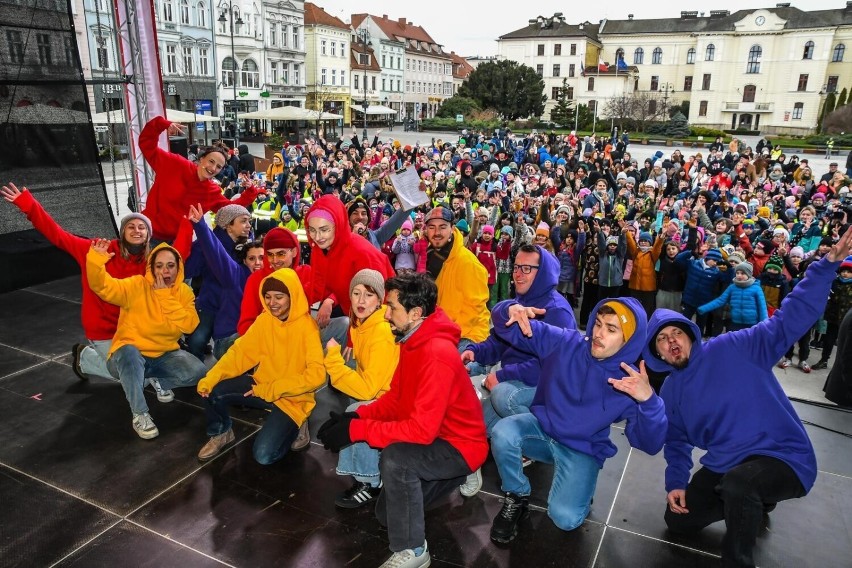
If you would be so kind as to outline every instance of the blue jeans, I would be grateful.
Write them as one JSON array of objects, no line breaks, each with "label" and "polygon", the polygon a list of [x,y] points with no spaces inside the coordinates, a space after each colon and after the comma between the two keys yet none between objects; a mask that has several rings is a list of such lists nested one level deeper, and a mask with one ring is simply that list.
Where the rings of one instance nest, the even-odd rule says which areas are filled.
[{"label": "blue jeans", "polygon": [[501,418],[518,414],[529,413],[531,404],[536,391],[536,387],[532,387],[518,380],[511,380],[498,383],[491,391],[490,397],[482,402],[488,437],[490,437],[494,426]]},{"label": "blue jeans", "polygon": [[[481,364],[475,361],[468,363],[465,366],[470,376],[475,376],[487,374],[487,368]],[[458,345],[458,352],[461,354],[475,343],[468,338],[461,338],[461,339]]]},{"label": "blue jeans", "polygon": [[237,405],[271,411],[266,417],[253,445],[253,457],[259,463],[265,465],[272,464],[286,455],[298,434],[299,427],[294,420],[274,404],[255,396],[246,397],[243,395],[253,387],[254,381],[251,376],[243,375],[238,377],[221,381],[214,388],[208,397],[204,399],[207,422],[207,434],[212,437],[227,432],[232,426],[229,410],[230,405]]},{"label": "blue jeans", "polygon": [[193,386],[206,374],[207,369],[203,363],[187,352],[180,350],[169,351],[157,357],[145,357],[136,346],[127,344],[121,347],[112,354],[107,363],[110,373],[120,381],[134,415],[148,412],[148,406],[143,392],[146,378],[156,378],[163,389]]},{"label": "blue jeans", "polygon": [[80,355],[80,368],[83,373],[87,375],[92,375],[114,379],[107,368],[107,362],[108,354],[112,344],[112,340],[90,340],[88,346],[84,347]]},{"label": "blue jeans", "polygon": [[[336,471],[337,475],[351,475],[358,481],[368,483],[374,487],[378,486],[380,482],[380,472],[379,467],[380,451],[371,447],[366,442],[358,442],[340,450]],[[360,406],[374,402],[370,401],[357,401],[346,408],[347,413],[353,411]]]},{"label": "blue jeans", "polygon": [[600,468],[596,460],[591,456],[571,449],[550,438],[542,429],[534,414],[519,414],[501,419],[494,427],[491,440],[492,451],[502,482],[502,490],[524,496],[530,495],[531,489],[529,480],[523,473],[522,456],[526,456],[536,461],[553,464],[554,468],[553,478],[548,499],[548,514],[559,529],[568,531],[580,527],[589,512]]},{"label": "blue jeans", "polygon": [[[349,322],[349,318],[345,316],[330,318],[329,322],[325,327],[320,329],[321,341],[323,349],[325,349],[326,344],[330,338],[334,338],[342,347],[346,347],[348,342]],[[311,314],[316,320],[317,310],[312,310]]]},{"label": "blue jeans", "polygon": [[203,361],[205,356],[205,349],[207,345],[212,337],[216,313],[203,311],[199,309],[197,313],[199,317],[199,323],[195,330],[190,335],[186,336],[186,341],[187,347],[190,353],[196,356],[199,360]]},{"label": "blue jeans", "polygon": [[220,339],[214,339],[213,353],[214,357],[218,360],[222,358],[227,351],[239,337],[240,337],[238,333],[234,333],[234,334],[228,337]]}]

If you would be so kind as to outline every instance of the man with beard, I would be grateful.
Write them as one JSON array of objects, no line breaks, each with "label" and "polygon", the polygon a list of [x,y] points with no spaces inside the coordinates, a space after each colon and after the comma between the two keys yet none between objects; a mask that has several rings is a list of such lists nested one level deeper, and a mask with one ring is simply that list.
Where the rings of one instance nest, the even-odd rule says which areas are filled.
[{"label": "man with beard", "polygon": [[407,273],[388,280],[385,285],[387,310],[385,315],[400,347],[400,358],[388,392],[374,402],[342,415],[331,413],[331,419],[320,428],[318,436],[326,448],[335,452],[355,442],[367,442],[371,447],[382,449],[380,469],[383,488],[376,505],[377,519],[387,530],[392,556],[381,566],[417,568],[429,566],[431,561],[425,537],[424,509],[460,485],[464,478],[483,464],[487,456],[488,446],[481,407],[456,350],[460,337],[460,329],[437,304],[439,290],[427,274]]},{"label": "man with beard", "polygon": [[[754,566],[753,551],[765,512],[771,511],[779,501],[805,496],[813,485],[817,474],[816,455],[803,425],[771,370],[787,349],[815,324],[821,315],[839,264],[852,250],[852,230],[847,231],[823,258],[809,267],[805,277],[770,318],[750,328],[721,335],[702,342],[698,326],[677,312],[658,308],[648,325],[643,357],[651,371],[670,373],[661,390],[669,423],[665,446],[667,506],[664,518],[671,532],[692,533],[723,519],[728,527],[722,543],[722,561],[725,566]],[[703,466],[690,478],[693,448],[697,447],[706,450],[700,461]]]}]

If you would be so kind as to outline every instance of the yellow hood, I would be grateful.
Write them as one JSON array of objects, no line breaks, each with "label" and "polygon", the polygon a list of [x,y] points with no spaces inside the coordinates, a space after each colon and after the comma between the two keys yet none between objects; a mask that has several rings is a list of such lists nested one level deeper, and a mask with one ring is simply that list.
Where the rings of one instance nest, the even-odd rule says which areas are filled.
[{"label": "yellow hood", "polygon": [[258,291],[263,309],[266,313],[275,319],[270,312],[266,304],[262,290],[266,281],[270,279],[275,279],[281,282],[287,287],[290,297],[290,309],[288,319],[281,324],[290,324],[302,317],[310,317],[310,307],[305,293],[297,274],[291,268],[283,268],[276,271],[264,278],[259,287]]}]

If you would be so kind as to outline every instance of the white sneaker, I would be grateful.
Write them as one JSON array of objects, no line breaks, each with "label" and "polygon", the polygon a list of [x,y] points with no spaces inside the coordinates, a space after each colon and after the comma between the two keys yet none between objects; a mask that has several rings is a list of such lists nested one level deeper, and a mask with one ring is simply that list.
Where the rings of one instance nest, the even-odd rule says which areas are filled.
[{"label": "white sneaker", "polygon": [[778,363],[778,367],[782,369],[786,369],[790,367],[792,365],[792,361],[789,359],[785,357]]},{"label": "white sneaker", "polygon": [[151,439],[158,436],[159,432],[148,412],[140,414],[135,414],[132,422],[132,426],[141,439]]},{"label": "white sneaker", "polygon": [[466,477],[465,483],[460,486],[460,492],[463,497],[473,497],[480,491],[483,482],[482,479],[481,469],[478,469]]},{"label": "white sneaker", "polygon": [[428,568],[431,564],[431,558],[428,549],[428,544],[424,541],[424,552],[419,556],[415,556],[414,551],[409,549],[394,553],[389,559],[382,564],[379,568]]},{"label": "white sneaker", "polygon": [[172,390],[168,389],[163,389],[160,384],[156,378],[149,378],[149,382],[156,392],[157,397],[158,401],[164,403],[168,403],[174,401],[174,394]]}]

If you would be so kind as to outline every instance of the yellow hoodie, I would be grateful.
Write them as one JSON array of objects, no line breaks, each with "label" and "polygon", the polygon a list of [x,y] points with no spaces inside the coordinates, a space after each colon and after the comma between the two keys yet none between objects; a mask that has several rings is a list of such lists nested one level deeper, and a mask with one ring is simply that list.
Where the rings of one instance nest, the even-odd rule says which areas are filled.
[{"label": "yellow hoodie", "polygon": [[486,305],[489,298],[488,281],[488,273],[482,264],[471,251],[464,247],[464,237],[458,229],[454,227],[453,232],[454,236],[451,251],[440,271],[436,280],[438,291],[437,303],[461,329],[461,336],[477,343],[484,341],[489,335],[490,313]]},{"label": "yellow hoodie", "polygon": [[292,269],[282,268],[263,280],[274,278],[284,283],[290,293],[290,309],[287,321],[281,321],[270,313],[262,295],[263,283],[259,288],[263,310],[244,335],[239,338],[198,384],[197,389],[199,393],[210,393],[220,381],[240,376],[256,367],[253,374],[255,395],[277,406],[299,426],[307,419],[315,405],[315,391],[325,383],[325,370],[323,364],[323,353],[318,326],[310,315],[308,301],[298,277]]},{"label": "yellow hoodie", "polygon": [[90,288],[103,300],[120,307],[120,314],[110,350],[110,355],[124,345],[134,345],[145,357],[157,357],[167,352],[179,349],[178,340],[183,334],[189,334],[197,327],[199,320],[194,303],[195,298],[191,288],[184,283],[184,264],[180,260],[175,284],[168,288],[155,290],[151,266],[151,260],[157,252],[163,249],[171,249],[179,260],[181,255],[172,247],[163,242],[153,249],[148,258],[145,276],[137,275],[117,280],[107,273],[105,266],[112,256],[89,249],[87,256],[86,268]]},{"label": "yellow hoodie", "polygon": [[325,367],[333,386],[342,392],[358,400],[374,400],[389,390],[392,377],[396,369],[399,357],[399,346],[396,342],[389,323],[383,318],[387,307],[382,305],[379,310],[372,314],[359,327],[350,327],[350,334],[353,346],[353,353],[356,363],[356,371],[346,366],[339,347],[335,349],[329,349],[325,357]]}]

